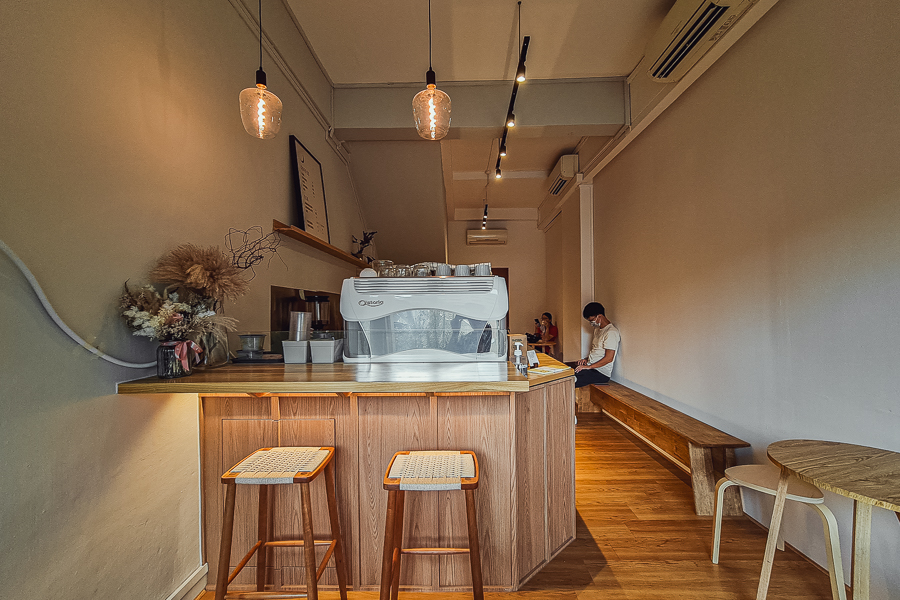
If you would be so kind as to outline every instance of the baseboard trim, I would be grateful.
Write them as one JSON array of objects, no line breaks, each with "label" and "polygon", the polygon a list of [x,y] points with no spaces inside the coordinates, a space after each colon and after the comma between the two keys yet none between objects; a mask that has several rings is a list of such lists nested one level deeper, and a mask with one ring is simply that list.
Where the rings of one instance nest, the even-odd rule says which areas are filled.
[{"label": "baseboard trim", "polygon": [[207,582],[208,564],[204,563],[193,572],[166,600],[194,600],[200,596],[205,590]]},{"label": "baseboard trim", "polygon": [[[785,541],[784,544],[786,550],[789,549],[798,555],[814,567],[824,574],[824,576],[830,578],[830,574],[827,568],[824,567],[818,563],[789,543]],[[744,515],[753,523],[768,533],[769,528],[744,511]],[[852,598],[852,588],[850,584],[845,584],[847,598]]]}]

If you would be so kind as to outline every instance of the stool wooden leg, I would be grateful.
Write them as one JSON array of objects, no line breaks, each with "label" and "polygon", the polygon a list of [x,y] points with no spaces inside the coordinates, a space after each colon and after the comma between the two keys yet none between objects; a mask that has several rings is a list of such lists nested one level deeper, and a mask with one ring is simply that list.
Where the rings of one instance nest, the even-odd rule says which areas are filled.
[{"label": "stool wooden leg", "polygon": [[310,600],[318,600],[317,587],[317,566],[312,519],[310,487],[308,483],[300,483],[301,507],[304,547],[304,556],[306,568],[306,584],[307,598]]},{"label": "stool wooden leg", "polygon": [[265,587],[267,570],[267,558],[268,550],[266,543],[270,540],[269,529],[269,498],[271,490],[271,486],[267,485],[260,485],[258,488],[258,539],[261,544],[257,554],[257,560],[256,564],[257,572],[257,591],[264,591]]},{"label": "stool wooden leg", "polygon": [[477,600],[483,600],[484,596],[483,587],[479,545],[474,490],[465,490],[469,547],[470,563],[472,575],[473,597]]},{"label": "stool wooden leg", "polygon": [[394,526],[394,521],[397,497],[397,491],[390,490],[388,493],[388,504],[386,512],[386,520],[384,532],[384,546],[382,560],[382,570],[379,600],[389,600],[391,585],[393,577],[392,568],[392,559],[394,544],[393,540]]},{"label": "stool wooden leg", "polygon": [[398,491],[397,496],[394,523],[392,563],[392,570],[393,574],[392,579],[391,600],[397,600],[399,591],[399,583],[401,566],[402,546],[403,529],[405,496],[405,491]]},{"label": "stool wooden leg", "polygon": [[224,515],[220,549],[216,588],[215,593],[215,600],[223,600],[225,596],[229,574],[229,566],[231,550],[233,530],[236,488],[236,484],[226,484],[226,493]]},{"label": "stool wooden leg", "polygon": [[716,488],[716,500],[714,518],[712,556],[712,564],[718,564],[719,560],[722,520],[724,505],[724,498],[726,489],[737,484],[724,477],[718,481]]},{"label": "stool wooden leg", "polygon": [[337,504],[335,486],[335,479],[333,461],[330,461],[325,469],[325,477],[326,491],[332,537],[335,541],[335,548],[334,552],[335,564],[341,600],[347,600],[347,580],[346,565],[344,557],[342,537],[337,508]]},{"label": "stool wooden leg", "polygon": [[823,504],[811,504],[810,506],[817,510],[822,520],[825,537],[826,551],[828,561],[833,600],[846,600],[845,586],[837,524],[836,520],[830,509]]}]

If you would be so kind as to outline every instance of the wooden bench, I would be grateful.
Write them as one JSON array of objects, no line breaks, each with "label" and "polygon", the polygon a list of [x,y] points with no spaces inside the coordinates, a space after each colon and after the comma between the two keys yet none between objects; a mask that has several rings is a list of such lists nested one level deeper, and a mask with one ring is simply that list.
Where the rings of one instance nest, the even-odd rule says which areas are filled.
[{"label": "wooden bench", "polygon": [[[735,465],[734,448],[750,447],[750,444],[615,382],[600,386],[590,385],[590,401],[600,407],[601,411],[628,429],[690,475],[692,483],[696,514],[710,516],[714,514],[716,481],[723,476],[725,469]],[[744,514],[738,489],[726,490],[724,515],[737,516]]]}]

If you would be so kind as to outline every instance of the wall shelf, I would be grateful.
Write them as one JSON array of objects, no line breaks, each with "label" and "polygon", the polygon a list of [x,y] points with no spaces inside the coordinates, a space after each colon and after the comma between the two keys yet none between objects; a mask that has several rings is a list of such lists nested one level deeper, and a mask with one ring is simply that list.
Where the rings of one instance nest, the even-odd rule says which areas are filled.
[{"label": "wall shelf", "polygon": [[277,220],[273,220],[273,230],[280,234],[308,245],[312,247],[351,264],[360,269],[368,268],[369,264],[334,246],[307,233],[299,228],[282,223]]}]

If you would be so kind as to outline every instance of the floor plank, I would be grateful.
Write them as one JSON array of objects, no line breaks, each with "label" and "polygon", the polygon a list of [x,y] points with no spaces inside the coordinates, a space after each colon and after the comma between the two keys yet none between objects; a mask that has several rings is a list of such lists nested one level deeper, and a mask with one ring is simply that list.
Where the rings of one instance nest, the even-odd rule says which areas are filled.
[{"label": "floor plank", "polygon": [[[597,414],[580,414],[576,432],[576,540],[519,591],[511,594],[486,593],[486,599],[549,600],[753,600],[766,542],[766,533],[746,517],[725,519],[719,566],[710,562],[712,517],[697,517],[693,510],[693,498],[688,476],[621,427]],[[807,600],[831,598],[828,576],[789,549],[777,553],[768,598],[772,600]],[[472,597],[469,593],[400,593],[405,600],[460,600]],[[350,600],[375,600],[379,595],[374,592],[349,592]],[[337,591],[322,591],[319,596],[325,600],[338,599]],[[213,600],[213,594],[207,591],[199,600]]]}]

